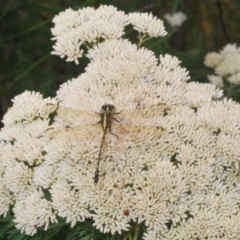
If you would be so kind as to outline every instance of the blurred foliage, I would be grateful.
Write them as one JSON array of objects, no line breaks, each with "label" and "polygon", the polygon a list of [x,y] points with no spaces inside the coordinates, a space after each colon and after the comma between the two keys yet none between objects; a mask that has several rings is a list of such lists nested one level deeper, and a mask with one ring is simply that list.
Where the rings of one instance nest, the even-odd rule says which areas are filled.
[{"label": "blurred foliage", "polygon": [[130,223],[131,226],[129,231],[123,231],[121,234],[117,233],[113,234],[109,233],[102,233],[93,226],[93,219],[87,219],[83,222],[78,222],[72,229],[69,223],[66,223],[66,219],[58,218],[58,223],[51,224],[45,232],[43,228],[39,228],[37,232],[34,236],[25,235],[18,230],[13,222],[12,214],[8,214],[5,218],[0,218],[0,240],[124,240],[133,240],[132,236],[136,233],[136,228],[138,228],[138,239],[142,239],[144,231],[146,233],[146,228],[143,223],[141,224],[136,224]]},{"label": "blurred foliage", "polygon": [[[207,82],[206,76],[213,72],[202,64],[207,52],[218,51],[224,47],[227,43],[240,43],[240,32],[238,30],[240,19],[239,11],[240,9],[240,0],[205,0],[201,1],[183,0],[149,0],[147,4],[145,0],[133,0],[129,1],[119,0],[90,0],[82,1],[60,0],[43,1],[31,0],[1,0],[0,5],[0,53],[1,57],[0,72],[0,89],[1,97],[0,112],[1,117],[11,105],[11,99],[26,90],[41,92],[45,96],[54,96],[54,95],[60,84],[82,73],[87,63],[86,59],[82,59],[80,65],[76,65],[73,63],[66,62],[58,57],[50,54],[52,47],[51,34],[50,29],[53,25],[51,21],[55,15],[69,7],[76,9],[87,6],[93,6],[97,8],[100,4],[113,5],[126,12],[140,11],[143,12],[151,12],[156,16],[163,20],[164,14],[178,11],[182,11],[187,15],[187,19],[180,28],[174,30],[166,24],[168,35],[164,38],[153,39],[146,42],[146,46],[154,51],[157,55],[168,53],[177,56],[182,62],[182,66],[186,67],[190,73],[192,81]],[[9,217],[0,219],[0,239],[31,239],[16,230]],[[86,236],[96,236],[96,230],[78,224],[78,228],[71,232],[71,234],[83,233],[80,229],[91,229],[91,232],[85,232]],[[39,239],[56,239],[41,236],[41,232],[34,238]],[[59,224],[60,228],[53,228],[61,231],[66,230],[64,237],[69,232]],[[238,102],[240,97],[239,91],[233,96]],[[88,239],[88,237],[77,235],[77,239]],[[137,41],[136,36],[134,35],[130,38],[133,42]],[[110,237],[107,239],[119,239]],[[57,233],[53,232],[52,236]]]}]

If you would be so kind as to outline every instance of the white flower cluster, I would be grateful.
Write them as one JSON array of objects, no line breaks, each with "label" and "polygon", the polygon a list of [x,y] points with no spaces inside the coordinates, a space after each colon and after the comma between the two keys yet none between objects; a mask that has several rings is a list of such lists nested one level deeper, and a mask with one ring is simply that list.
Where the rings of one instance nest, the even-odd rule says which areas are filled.
[{"label": "white flower cluster", "polygon": [[131,23],[138,32],[147,34],[151,37],[165,36],[167,34],[164,28],[163,22],[152,15],[147,13],[131,13],[127,15],[123,12],[112,6],[101,5],[97,10],[90,7],[84,8],[77,11],[70,9],[68,9],[56,16],[53,20],[55,26],[51,30],[54,36],[53,40],[56,40],[52,54],[58,55],[62,58],[67,57],[67,61],[73,61],[77,64],[80,63],[78,59],[82,57],[84,53],[84,47],[90,48],[93,45],[103,40],[118,39],[124,35],[125,26]]},{"label": "white flower cluster", "polygon": [[[16,226],[27,234],[34,235],[39,227],[43,227],[47,230],[48,226],[56,221],[57,217],[62,217],[73,226],[90,218],[101,232],[121,233],[130,230],[133,224],[145,225],[147,229],[143,236],[144,240],[187,239],[238,239],[240,226],[240,151],[239,147],[240,137],[240,104],[225,99],[221,100],[222,92],[210,84],[188,83],[188,72],[179,65],[180,61],[175,57],[167,55],[156,58],[153,52],[144,48],[140,48],[123,39],[110,39],[96,45],[89,51],[88,56],[91,60],[84,73],[61,86],[55,99],[43,99],[39,94],[26,92],[14,99],[14,105],[4,117],[5,126],[0,133],[0,214],[5,216],[12,203]],[[106,104],[116,107],[111,113],[109,127],[105,134],[102,107]],[[99,181],[94,184],[94,176],[100,155]],[[53,120],[50,113],[56,113]],[[51,195],[48,200],[44,195]]]},{"label": "white flower cluster", "polygon": [[168,23],[171,27],[179,27],[184,23],[182,22],[186,21],[187,17],[185,14],[179,11],[180,12],[177,12],[173,14],[169,14],[169,13],[164,15],[164,18]]},{"label": "white flower cluster", "polygon": [[47,143],[47,139],[44,135],[49,125],[49,115],[57,109],[57,100],[49,98],[45,99],[38,93],[32,93],[27,91],[13,99],[13,105],[4,116],[3,121],[5,125],[0,134],[0,150],[1,154],[0,165],[1,180],[0,189],[0,214],[5,216],[9,210],[10,204],[14,204],[14,210],[16,226],[27,234],[34,235],[37,231],[37,227],[47,227],[50,222],[56,222],[56,216],[51,202],[44,199],[43,194],[41,189],[33,185],[33,178],[36,167],[42,165],[45,161],[45,148]]},{"label": "white flower cluster", "polygon": [[220,88],[224,87],[223,80],[224,79],[235,85],[240,85],[240,64],[239,66],[240,58],[240,48],[235,45],[237,44],[227,44],[219,53],[213,52],[209,53],[206,55],[204,64],[208,67],[213,68],[216,74],[217,75],[212,75],[208,76],[209,81],[213,84]]},{"label": "white flower cluster", "polygon": [[134,29],[141,33],[143,33],[147,34],[151,37],[165,36],[167,34],[164,27],[163,22],[159,19],[158,19],[151,14],[145,13],[131,13],[127,16],[129,16],[129,20],[132,25],[133,25]]}]

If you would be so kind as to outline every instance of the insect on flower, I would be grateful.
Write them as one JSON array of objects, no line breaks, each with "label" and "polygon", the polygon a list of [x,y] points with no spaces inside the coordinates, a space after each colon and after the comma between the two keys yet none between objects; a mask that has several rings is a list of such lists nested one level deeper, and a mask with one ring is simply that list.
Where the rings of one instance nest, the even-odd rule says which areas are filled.
[{"label": "insect on flower", "polygon": [[109,104],[104,104],[101,109],[102,109],[101,113],[99,114],[101,118],[101,120],[97,123],[100,123],[102,126],[103,134],[101,142],[97,163],[97,165],[94,177],[94,183],[97,184],[99,179],[99,166],[101,158],[103,143],[104,142],[107,131],[113,135],[117,137],[117,135],[113,134],[111,131],[111,126],[112,120],[114,120],[118,122],[120,121],[113,117],[113,115],[118,114],[120,113],[118,112],[113,112],[115,108],[113,105]]},{"label": "insect on flower", "polygon": [[[129,110],[121,107],[120,111],[116,111],[115,105],[107,103],[103,104],[98,112],[93,110],[88,111],[86,106],[76,106],[73,108],[71,103],[60,102],[58,107],[52,124],[49,129],[53,132],[53,137],[50,136],[50,139],[54,139],[61,138],[63,142],[63,148],[68,147],[67,152],[62,154],[62,159],[66,160],[72,166],[79,169],[79,174],[88,175],[92,174],[93,181],[96,185],[99,181],[99,176],[118,176],[118,185],[122,180],[121,173],[126,166],[127,162],[127,153],[128,149],[138,148],[143,144],[151,145],[151,137],[153,133],[160,138],[164,131],[159,122],[159,117],[163,116],[166,108],[165,104],[163,109],[162,104],[143,107],[140,103],[136,103],[136,109]],[[63,151],[59,148],[60,155]],[[93,109],[98,107],[95,105]],[[93,174],[93,167],[95,170]]]},{"label": "insect on flower", "polygon": [[[67,132],[72,130],[76,135],[79,131],[82,132],[89,127],[91,127],[97,130],[96,125],[101,126],[102,132],[101,142],[99,148],[98,156],[97,157],[96,168],[93,179],[95,184],[97,184],[99,180],[99,172],[100,172],[99,168],[102,158],[104,143],[107,145],[106,138],[107,133],[108,133],[118,139],[118,135],[111,132],[112,127],[112,123],[114,119],[115,122],[120,122],[121,120],[113,117],[121,112],[115,112],[115,106],[111,104],[102,105],[100,113],[96,112],[92,112],[84,110],[79,110],[68,107],[58,106],[55,117],[53,121],[54,123],[48,129],[54,134],[53,132]],[[86,133],[86,136],[82,133],[82,138],[86,137],[86,141],[88,137]],[[99,131],[94,131],[97,136]],[[96,141],[94,141],[93,144],[94,145]]]},{"label": "insect on flower", "polygon": [[129,211],[130,213],[129,209],[125,209],[124,208],[123,213],[125,216],[129,216]]}]

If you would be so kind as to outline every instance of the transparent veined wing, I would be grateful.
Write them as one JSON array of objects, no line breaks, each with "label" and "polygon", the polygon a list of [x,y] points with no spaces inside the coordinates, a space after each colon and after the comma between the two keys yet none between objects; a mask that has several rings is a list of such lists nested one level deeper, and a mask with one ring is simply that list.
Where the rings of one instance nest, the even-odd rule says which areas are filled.
[{"label": "transparent veined wing", "polygon": [[[54,139],[61,138],[63,142],[68,142],[69,148],[68,152],[61,158],[72,158],[68,156],[78,156],[71,159],[76,163],[82,163],[76,167],[81,166],[81,171],[84,169],[91,172],[95,183],[98,183],[99,177],[108,175],[112,176],[113,172],[120,172],[129,167],[136,161],[136,156],[143,157],[146,151],[150,152],[154,150],[156,146],[151,146],[154,139],[159,138],[167,134],[161,126],[161,119],[170,108],[162,104],[158,104],[142,108],[142,106],[133,110],[122,109],[117,112],[115,108],[107,114],[103,108],[106,104],[99,107],[99,112],[95,112],[67,107],[60,104],[58,107],[52,124],[49,128],[49,135]],[[140,168],[144,167],[141,160]],[[131,156],[134,151],[135,155]],[[69,176],[71,175],[69,171]]]}]

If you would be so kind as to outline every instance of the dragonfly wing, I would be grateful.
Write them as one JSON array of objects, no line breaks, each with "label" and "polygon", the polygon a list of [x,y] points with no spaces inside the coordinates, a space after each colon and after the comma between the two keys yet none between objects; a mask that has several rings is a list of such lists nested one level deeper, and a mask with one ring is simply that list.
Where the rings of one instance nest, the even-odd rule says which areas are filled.
[{"label": "dragonfly wing", "polygon": [[163,104],[155,104],[157,105],[152,105],[147,107],[139,108],[137,108],[134,110],[129,111],[125,110],[122,111],[120,116],[126,125],[141,126],[147,126],[152,127],[161,126],[161,122],[163,121],[164,116],[170,112],[172,108],[168,106]]},{"label": "dragonfly wing", "polygon": [[79,126],[96,125],[100,120],[100,116],[96,113],[85,110],[74,109],[69,107],[63,107],[59,106],[56,112],[56,115],[54,119],[55,124],[59,125],[72,127],[75,126]]}]

